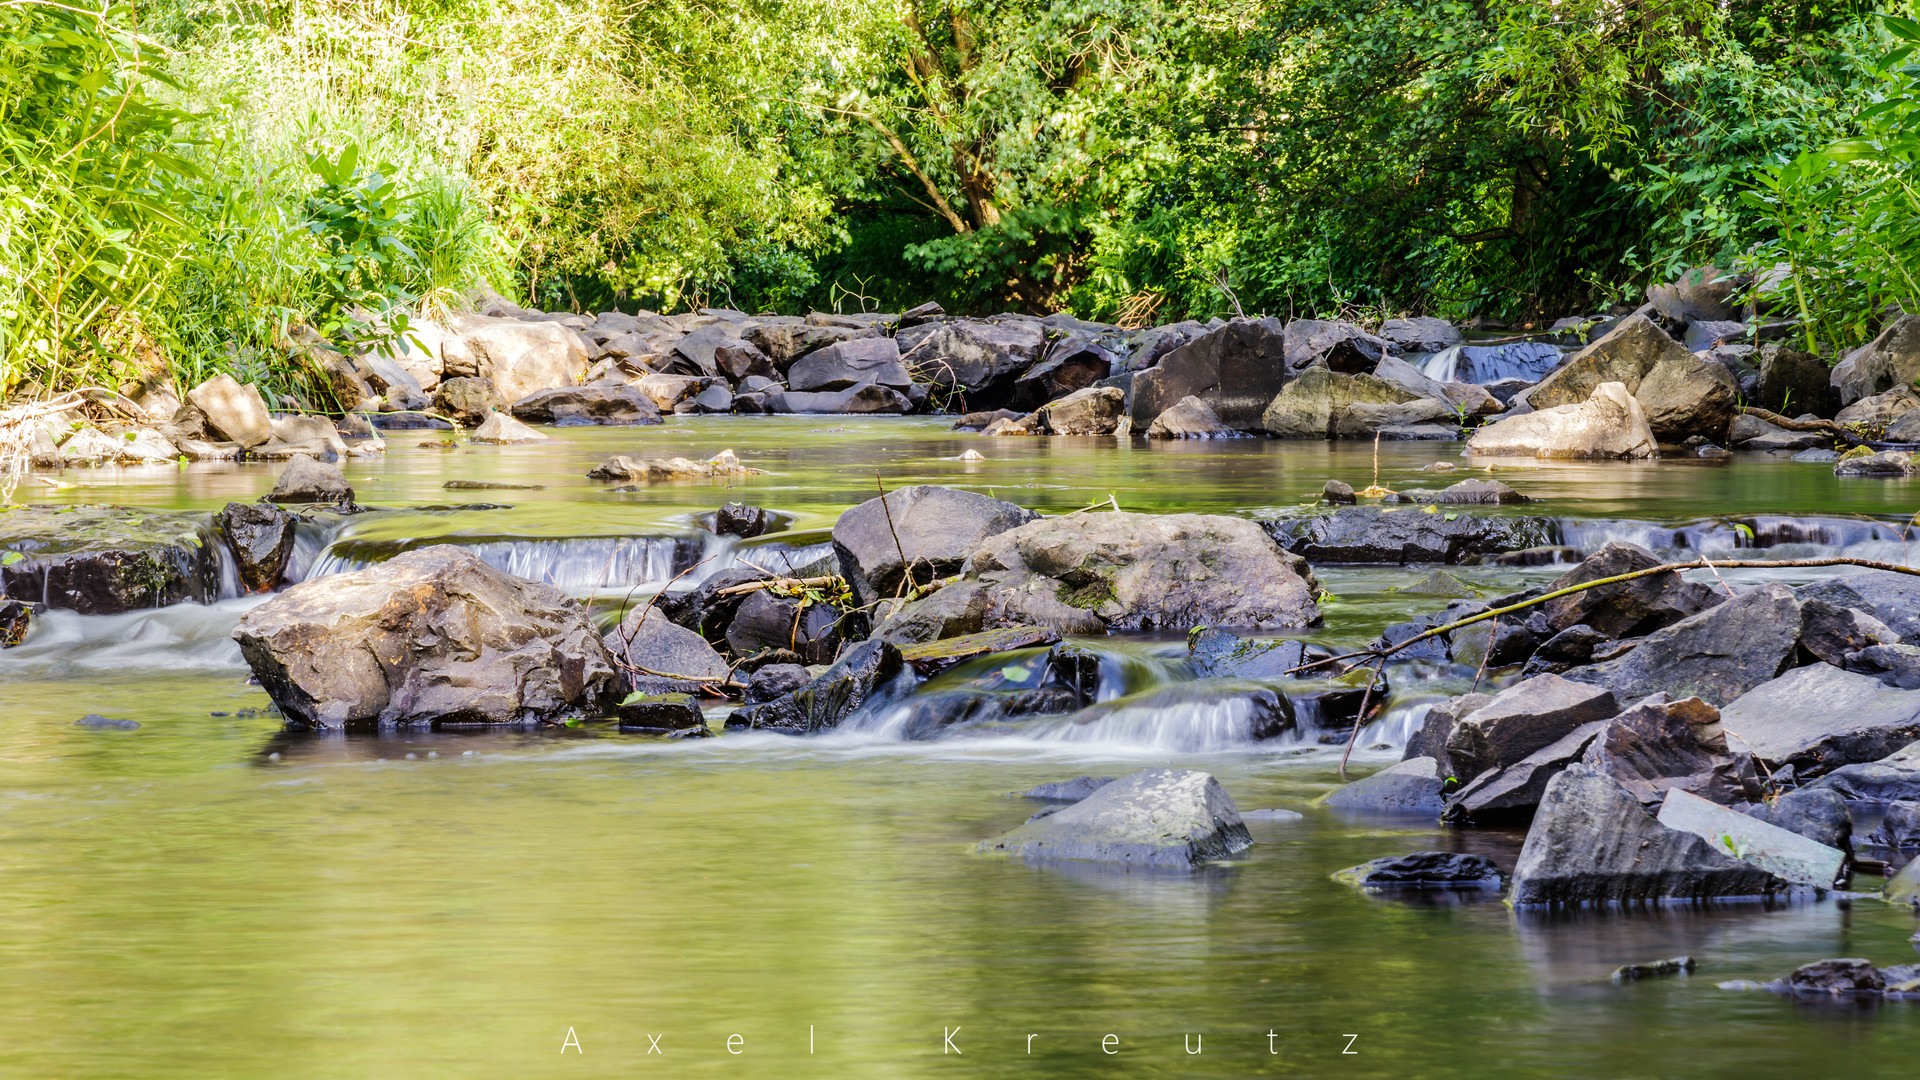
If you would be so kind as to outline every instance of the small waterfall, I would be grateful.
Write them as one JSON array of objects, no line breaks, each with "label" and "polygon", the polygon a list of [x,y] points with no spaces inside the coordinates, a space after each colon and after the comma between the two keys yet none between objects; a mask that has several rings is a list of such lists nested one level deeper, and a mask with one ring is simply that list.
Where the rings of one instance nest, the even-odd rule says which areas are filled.
[{"label": "small waterfall", "polygon": [[637,537],[604,537],[471,540],[459,537],[437,537],[421,542],[362,542],[340,538],[327,547],[304,577],[308,580],[360,569],[416,548],[444,543],[460,545],[493,567],[518,577],[553,585],[571,593],[588,593],[603,589],[662,585],[700,560],[705,544],[699,536],[641,536]]},{"label": "small waterfall", "polygon": [[1038,742],[1102,744],[1136,750],[1194,753],[1295,745],[1307,737],[1297,727],[1265,740],[1255,738],[1255,727],[1267,720],[1272,710],[1253,694],[1222,696],[1219,688],[1194,684],[1177,684],[1141,695],[1111,700],[1066,717],[1051,717],[1031,723],[1024,734]]},{"label": "small waterfall", "polygon": [[1490,384],[1506,379],[1519,379],[1531,382],[1538,381],[1558,368],[1566,354],[1557,346],[1537,341],[1520,341],[1495,346],[1455,345],[1434,354],[1421,367],[1422,374],[1437,381]]},{"label": "small waterfall", "polygon": [[[1565,544],[1591,552],[1614,540],[1627,542],[1670,556],[1742,552],[1749,556],[1790,558],[1850,555],[1904,562],[1906,545],[1900,527],[1884,522],[1855,518],[1764,515],[1743,518],[1705,519],[1674,525],[1632,520],[1563,519],[1558,523]],[[1911,539],[1920,542],[1920,532]]]},{"label": "small waterfall", "polygon": [[82,615],[62,609],[51,609],[34,617],[29,635],[21,645],[0,652],[0,679],[80,679],[97,672],[125,673],[143,671],[171,674],[186,672],[246,672],[247,666],[230,634],[244,612],[267,598],[248,597],[205,604],[191,602],[112,615]]}]

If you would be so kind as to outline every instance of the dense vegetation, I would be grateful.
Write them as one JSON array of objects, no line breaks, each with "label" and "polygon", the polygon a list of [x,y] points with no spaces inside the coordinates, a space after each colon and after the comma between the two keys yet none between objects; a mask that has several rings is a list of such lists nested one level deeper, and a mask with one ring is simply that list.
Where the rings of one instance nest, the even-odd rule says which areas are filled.
[{"label": "dense vegetation", "polygon": [[441,306],[481,282],[542,308],[893,308],[936,298],[951,309],[1055,309],[1136,322],[1233,313],[1419,313],[1523,321],[1602,308],[1695,265],[1794,269],[1778,286],[1828,354],[1869,335],[1887,306],[1920,294],[1920,207],[1908,177],[1920,140],[1908,51],[1920,38],[1906,5],[1830,0],[1003,0],[638,0],[159,0],[139,7],[5,0],[0,28],[0,391],[228,369],[284,390],[303,378],[286,360],[290,328],[305,322],[338,342],[393,330],[382,310]]}]

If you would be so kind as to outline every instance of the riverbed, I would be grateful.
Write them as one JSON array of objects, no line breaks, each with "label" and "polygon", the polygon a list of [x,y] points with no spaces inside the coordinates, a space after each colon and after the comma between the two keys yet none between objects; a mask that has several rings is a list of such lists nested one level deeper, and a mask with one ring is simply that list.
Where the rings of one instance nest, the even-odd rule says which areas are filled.
[{"label": "riverbed", "polygon": [[[1101,739],[1066,738],[1044,725],[907,741],[874,718],[808,740],[756,734],[672,743],[593,725],[542,732],[347,737],[286,734],[227,634],[254,598],[104,616],[52,612],[0,664],[0,1075],[28,1077],[1077,1076],[1877,1076],[1910,1070],[1920,1006],[1822,1007],[1715,987],[1835,955],[1912,963],[1914,915],[1870,899],[1563,917],[1516,915],[1497,901],[1415,903],[1366,896],[1328,879],[1332,871],[1383,855],[1435,848],[1479,852],[1510,868],[1521,833],[1338,814],[1309,804],[1336,784],[1340,748],[1307,733],[1263,742],[1192,738],[1189,716],[1117,727]],[[1556,516],[1576,547],[1620,537],[1662,550],[1853,554],[1909,562],[1902,530],[1920,503],[1912,482],[1835,479],[1829,467],[1755,455],[1646,463],[1468,463],[1456,444],[1350,443],[978,438],[934,418],[676,417],[657,429],[551,429],[555,442],[519,447],[447,446],[440,432],[388,432],[388,454],[343,464],[361,503],[408,512],[360,517],[308,541],[301,572],[318,577],[431,541],[469,544],[494,563],[592,600],[602,613],[741,559],[805,561],[846,507],[909,483],[963,486],[1051,514],[1113,500],[1124,510],[1282,516],[1314,501],[1326,479],[1405,488],[1490,476],[1536,500],[1497,512]],[[970,851],[1038,808],[1013,794],[1045,781],[1165,765],[1210,770],[1244,810],[1291,809],[1302,819],[1251,821],[1255,846],[1233,864],[1178,878],[1012,862]],[[17,494],[24,501],[207,511],[268,492],[279,465],[70,470]],[[1315,567],[1331,598],[1316,640],[1349,646],[1446,601],[1400,593],[1433,568]],[[765,475],[620,492],[584,474],[609,453],[704,458],[726,448]],[[1391,761],[1424,702],[1467,688],[1412,672],[1354,754],[1362,771]],[[786,530],[747,544],[710,537],[696,518],[733,499],[787,514]],[[1566,567],[1453,567],[1488,596],[1552,578]],[[1615,966],[1684,954],[1699,964],[1692,976],[1616,986]],[[1181,641],[1114,642],[1113,662],[1171,663]],[[1807,582],[1821,570],[1730,570],[1728,580]],[[88,712],[139,721],[137,731],[75,727]],[[446,489],[447,481],[540,487]]]}]

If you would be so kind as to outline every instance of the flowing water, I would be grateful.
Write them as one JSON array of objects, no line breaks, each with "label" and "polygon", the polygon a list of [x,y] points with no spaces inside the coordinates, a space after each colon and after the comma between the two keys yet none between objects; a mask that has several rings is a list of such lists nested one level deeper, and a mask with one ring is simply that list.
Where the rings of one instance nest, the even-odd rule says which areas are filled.
[{"label": "flowing water", "polygon": [[[1520,834],[1340,815],[1309,804],[1335,784],[1338,753],[1306,715],[1296,733],[1253,743],[1244,706],[1182,687],[1184,641],[1155,637],[1101,642],[1103,718],[1089,725],[1003,717],[938,733],[913,727],[911,698],[883,702],[835,734],[803,740],[752,734],[674,744],[589,726],[544,732],[347,737],[285,735],[227,635],[249,605],[226,581],[224,600],[111,616],[48,614],[0,666],[0,1077],[1059,1076],[1739,1077],[1910,1074],[1920,1007],[1821,1008],[1713,986],[1724,979],[1766,979],[1828,955],[1912,963],[1914,916],[1870,900],[1551,918],[1516,915],[1497,902],[1420,904],[1369,897],[1328,880],[1330,872],[1378,856],[1434,848],[1481,852],[1510,867]],[[711,417],[640,431],[571,429],[536,447],[438,447],[438,436],[391,433],[387,459],[345,464],[362,502],[403,511],[317,524],[302,536],[297,573],[315,579],[427,542],[465,543],[494,564],[612,606],[738,562],[794,568],[818,558],[836,515],[884,485],[951,483],[1055,513],[1115,497],[1125,510],[1296,513],[1330,477],[1362,487],[1375,477],[1373,447],[1247,440],[1153,446],[1092,439],[981,440],[933,420]],[[1615,537],[1670,551],[1782,557],[1838,551],[1900,561],[1920,490],[1907,482],[1837,481],[1827,468],[1741,454],[1736,463],[1502,464],[1495,475],[1541,501],[1508,511],[1556,517],[1562,542],[1589,548]],[[1010,794],[1046,781],[1166,765],[1209,769],[1245,809],[1294,809],[1303,819],[1251,821],[1256,845],[1234,864],[1179,878],[1010,862],[970,852],[1038,808]],[[206,511],[268,491],[278,467],[233,465],[69,472],[34,500]],[[1431,568],[1315,568],[1333,594],[1314,640],[1347,646],[1446,601],[1397,592]],[[765,476],[618,492],[583,475],[608,452],[703,457],[729,447]],[[1360,735],[1362,769],[1391,761],[1426,702],[1470,685],[1471,671],[1397,664],[1391,708]],[[1378,479],[1391,487],[1432,486],[1479,473],[1423,474],[1420,465],[1459,460],[1457,443],[1381,446]],[[751,542],[714,541],[697,519],[732,498],[786,514],[785,530]],[[1022,653],[960,668],[919,690],[1019,688],[1037,667]],[[1690,978],[1613,986],[1613,966],[1684,953],[1700,962]],[[1552,577],[1557,568],[1457,567],[1488,596]],[[1805,581],[1820,571],[1743,570],[1728,579]],[[139,721],[137,731],[74,726],[88,712]],[[541,487],[446,489],[447,481]]]}]

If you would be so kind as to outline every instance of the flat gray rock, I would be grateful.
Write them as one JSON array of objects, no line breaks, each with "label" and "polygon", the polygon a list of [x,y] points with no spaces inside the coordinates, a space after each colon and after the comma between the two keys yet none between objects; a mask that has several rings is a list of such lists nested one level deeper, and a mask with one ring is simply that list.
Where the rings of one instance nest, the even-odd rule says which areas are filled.
[{"label": "flat gray rock", "polygon": [[1908,745],[1876,761],[1844,766],[1817,780],[1805,790],[1831,790],[1847,800],[1887,802],[1904,801],[1920,801],[1920,741]]},{"label": "flat gray rock", "polygon": [[1838,877],[1846,857],[1843,852],[1798,834],[1719,805],[1677,788],[1667,791],[1657,821],[1671,829],[1699,836],[1721,853],[1727,854],[1790,882],[1830,889]]},{"label": "flat gray rock", "polygon": [[1078,803],[1023,825],[997,839],[982,841],[977,850],[1039,859],[1096,861],[1162,869],[1191,869],[1210,861],[1231,857],[1251,846],[1252,839],[1230,796],[1210,774],[1192,770],[1146,770],[1113,781]]},{"label": "flat gray rock", "polygon": [[1341,810],[1416,814],[1436,818],[1446,804],[1443,797],[1444,779],[1434,758],[1422,756],[1401,761],[1368,776],[1335,789],[1319,800],[1321,805]]},{"label": "flat gray rock", "polygon": [[1615,696],[1609,689],[1544,673],[1505,689],[1484,706],[1460,718],[1448,740],[1447,753],[1462,776],[1477,776],[1482,772],[1515,764],[1586,724],[1613,717],[1619,710]]},{"label": "flat gray rock", "polygon": [[1880,759],[1920,737],[1920,692],[1897,689],[1866,675],[1846,671],[1824,664],[1811,664],[1756,687],[1721,709],[1721,726],[1729,737],[1729,748],[1750,752],[1775,767],[1791,763],[1801,777],[1817,776],[1840,767]]}]

